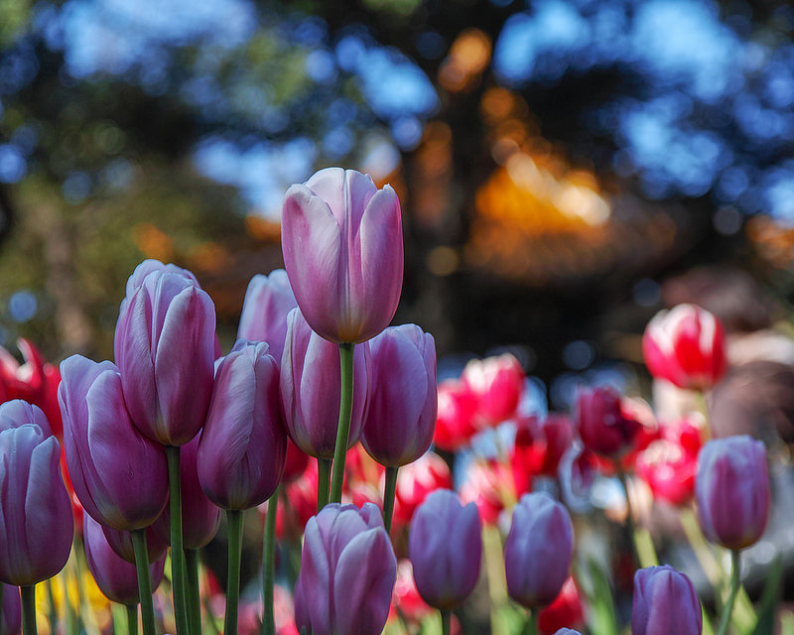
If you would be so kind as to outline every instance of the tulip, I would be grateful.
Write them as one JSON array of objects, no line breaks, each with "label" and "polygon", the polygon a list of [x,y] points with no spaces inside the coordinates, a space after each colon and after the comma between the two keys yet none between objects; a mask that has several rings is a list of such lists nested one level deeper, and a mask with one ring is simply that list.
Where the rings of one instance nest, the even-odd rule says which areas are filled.
[{"label": "tulip", "polygon": [[577,428],[584,446],[597,454],[613,458],[618,457],[630,448],[641,427],[637,421],[622,410],[621,398],[618,392],[610,387],[605,386],[593,388],[582,388],[577,395],[575,419]]},{"label": "tulip", "polygon": [[477,412],[477,401],[476,397],[469,387],[460,380],[445,380],[440,383],[437,389],[438,397],[438,410],[434,436],[434,443],[439,449],[451,452],[455,452],[468,443],[479,430],[476,424],[475,419]]},{"label": "tulip", "polygon": [[558,633],[575,633],[576,631],[569,629],[570,626],[580,627],[584,625],[584,613],[581,599],[576,585],[572,577],[569,577],[564,584],[560,593],[554,601],[539,613],[538,622],[538,630],[541,635],[550,635]]},{"label": "tulip", "polygon": [[[100,524],[105,540],[116,555],[131,564],[135,564],[134,546],[131,532],[118,530]],[[153,524],[145,529],[148,559],[151,564],[159,559],[166,551],[168,547],[168,540],[162,538],[161,532],[156,529],[160,524],[164,514]],[[167,532],[167,525],[165,531]]]},{"label": "tulip", "polygon": [[24,424],[0,432],[0,506],[0,581],[22,587],[30,587],[57,574],[65,565],[69,555],[74,531],[70,503],[59,468],[60,447],[56,438],[48,434],[35,424]]},{"label": "tulip", "polygon": [[573,552],[573,529],[569,513],[564,506],[545,493],[534,493],[523,496],[513,511],[513,522],[504,547],[505,567],[508,591],[511,598],[526,608],[532,609],[548,605],[558,596],[568,576]]},{"label": "tulip", "polygon": [[282,269],[271,271],[269,276],[255,275],[249,283],[245,296],[237,334],[238,339],[267,342],[270,347],[270,353],[280,365],[287,332],[287,316],[297,305],[286,271]]},{"label": "tulip", "polygon": [[377,506],[366,503],[361,510],[352,505],[343,505],[332,503],[323,508],[318,514],[310,519],[306,527],[301,560],[301,567],[295,591],[295,610],[296,624],[299,630],[309,629],[313,635],[379,635],[386,622],[396,576],[396,559]]},{"label": "tulip", "polygon": [[30,424],[38,426],[41,430],[45,438],[53,435],[52,434],[48,420],[43,411],[38,407],[20,399],[6,402],[0,405],[0,432]]},{"label": "tulip", "polygon": [[[120,557],[107,541],[106,536],[101,525],[89,516],[84,520],[83,536],[88,567],[102,593],[109,599],[115,602],[126,605],[137,605],[139,597],[137,574],[135,565]],[[165,551],[150,565],[149,570],[153,591],[159,586],[164,574]]]},{"label": "tulip", "polygon": [[513,480],[513,490],[514,496],[519,497],[525,493],[531,491],[534,478],[541,473],[546,456],[547,445],[543,430],[534,415],[517,418],[516,431],[513,446],[509,451],[507,458],[511,469]]},{"label": "tulip", "polygon": [[557,477],[561,459],[572,443],[574,434],[572,422],[568,416],[557,413],[549,413],[541,425],[541,429],[546,443],[546,450],[540,473],[553,478]]},{"label": "tulip", "polygon": [[465,503],[474,503],[483,522],[490,525],[495,525],[506,505],[514,503],[516,498],[514,488],[514,476],[511,467],[495,459],[478,459],[471,462],[468,468],[465,481],[460,489],[461,500]]},{"label": "tulip", "polygon": [[[398,616],[406,620],[418,624],[432,612],[432,608],[423,601],[416,586],[413,573],[413,568],[409,560],[403,559],[398,562],[397,569],[397,574],[388,621],[390,622]],[[396,606],[399,611],[399,614],[394,610]]]},{"label": "tulip", "polygon": [[[323,459],[331,459],[334,455],[340,400],[339,388],[341,371],[338,347],[323,339],[311,330],[300,310],[294,309],[288,316],[287,338],[281,365],[280,388],[286,426],[293,442],[305,453]],[[348,448],[352,447],[360,437],[366,413],[371,362],[369,345],[357,346],[354,353],[354,384],[351,425],[348,438]]]},{"label": "tulip", "polygon": [[727,365],[725,340],[720,322],[714,315],[696,305],[682,304],[669,311],[661,311],[648,324],[642,340],[643,353],[649,372],[656,378],[664,379],[683,389],[705,390],[717,383],[725,372]]},{"label": "tulip", "polygon": [[181,446],[195,437],[204,422],[212,388],[215,353],[215,308],[208,295],[202,291],[187,273],[173,272],[166,268],[151,271],[141,279],[137,269],[128,283],[128,296],[123,300],[115,334],[115,357],[120,371],[125,402],[134,423],[142,433],[151,439],[167,446]]},{"label": "tulip", "polygon": [[558,473],[562,498],[568,507],[574,511],[583,512],[588,509],[591,491],[598,473],[599,465],[598,457],[591,451],[584,447],[576,440],[570,447],[561,460]]},{"label": "tulip", "polygon": [[5,635],[18,635],[21,630],[22,618],[21,613],[20,594],[19,590],[16,586],[0,583],[3,586],[0,589],[0,595],[2,595],[2,617],[0,620],[0,634]]},{"label": "tulip", "polygon": [[677,571],[668,565],[637,570],[634,579],[634,594],[632,616],[632,635],[700,635],[702,631],[702,613],[700,603],[693,585],[686,575]]},{"label": "tulip", "polygon": [[441,457],[434,453],[428,452],[416,461],[407,465],[401,469],[398,475],[395,491],[395,520],[401,523],[406,524],[410,522],[417,508],[422,504],[429,494],[438,489],[452,489],[453,485],[451,473],[448,465]]},{"label": "tulip", "polygon": [[562,628],[559,630],[553,635],[580,635],[582,634],[578,631],[573,629],[566,628]]},{"label": "tulip", "polygon": [[64,418],[64,441],[67,464],[74,489],[85,511],[100,523],[116,529],[130,531],[144,528],[156,521],[168,499],[168,483],[166,459],[163,447],[143,436],[133,424],[127,411],[122,393],[122,380],[115,365],[108,361],[97,363],[75,354],[61,363],[62,382],[59,391],[59,399]]},{"label": "tulip", "polygon": [[472,360],[465,367],[461,377],[462,382],[466,384],[475,396],[479,415],[486,426],[495,426],[514,416],[524,391],[525,375],[518,360],[512,354],[505,354],[500,356],[487,358],[483,360]]},{"label": "tulip", "polygon": [[464,507],[455,493],[449,490],[438,490],[431,493],[417,510],[411,522],[409,540],[409,557],[413,566],[415,580],[420,594],[426,603],[442,611],[449,611],[461,603],[471,594],[479,578],[482,552],[481,522],[476,506],[470,503]]},{"label": "tulip", "polygon": [[744,435],[709,441],[701,449],[695,487],[700,525],[707,539],[731,550],[739,550],[754,544],[762,535],[766,527],[770,509],[770,484],[767,470],[766,453],[764,444]]},{"label": "tulip", "polygon": [[282,483],[286,485],[299,479],[306,470],[309,464],[309,456],[298,448],[289,438],[287,444],[287,452],[284,473],[282,479]]},{"label": "tulip", "polygon": [[285,265],[298,305],[312,329],[324,338],[337,343],[360,343],[372,338],[388,326],[395,313],[401,293],[404,256],[400,207],[397,196],[389,185],[379,191],[369,176],[352,170],[329,168],[318,172],[303,185],[293,185],[286,194],[282,215],[282,243]]}]

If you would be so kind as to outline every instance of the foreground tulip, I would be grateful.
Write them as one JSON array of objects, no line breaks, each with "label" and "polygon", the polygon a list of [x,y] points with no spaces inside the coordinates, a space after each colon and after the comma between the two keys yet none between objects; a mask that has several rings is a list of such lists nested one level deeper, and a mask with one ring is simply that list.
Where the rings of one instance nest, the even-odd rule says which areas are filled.
[{"label": "foreground tulip", "polygon": [[478,414],[485,426],[495,426],[513,417],[515,414],[524,391],[525,374],[518,361],[512,354],[505,354],[497,357],[490,357],[483,360],[471,360],[464,369],[461,379],[469,388],[476,397]]},{"label": "foreground tulip", "polygon": [[575,423],[584,446],[597,454],[613,458],[617,458],[629,449],[641,428],[640,424],[622,410],[621,397],[617,391],[611,387],[580,388],[576,402]]},{"label": "foreground tulip", "polygon": [[525,494],[513,511],[513,522],[504,546],[505,568],[508,591],[511,598],[526,608],[534,609],[548,605],[558,596],[568,576],[573,552],[573,530],[570,516],[564,506],[545,493]]},{"label": "foreground tulip", "polygon": [[369,176],[352,170],[329,168],[318,172],[303,185],[293,185],[286,194],[282,215],[282,243],[285,265],[298,305],[313,330],[328,340],[338,343],[361,343],[377,335],[389,324],[395,313],[401,293],[404,255],[400,206],[397,196],[389,185],[379,191]]},{"label": "foreground tulip", "polygon": [[311,518],[307,524],[302,552],[300,572],[295,591],[295,617],[298,630],[309,629],[313,635],[379,635],[386,623],[396,576],[396,559],[388,536],[384,529],[379,510],[375,505],[365,504],[361,510],[352,505],[341,505],[332,503],[323,508],[317,516]]},{"label": "foreground tulip", "polygon": [[437,490],[429,495],[416,511],[411,522],[409,541],[409,557],[412,563],[417,587],[423,599],[430,605],[442,611],[450,611],[461,603],[471,594],[479,578],[482,550],[481,521],[475,504],[462,505],[456,493],[448,490]]},{"label": "foreground tulip", "polygon": [[19,588],[10,584],[0,583],[1,587],[0,592],[2,595],[2,617],[0,620],[0,632],[3,635],[17,635],[21,632],[22,620]]},{"label": "foreground tulip", "polygon": [[664,379],[683,389],[703,390],[711,387],[720,380],[727,367],[726,346],[721,323],[712,313],[694,305],[682,304],[669,311],[662,311],[654,317],[648,325],[643,337],[643,353],[648,370],[654,377]]},{"label": "foreground tulip", "polygon": [[270,348],[270,353],[280,365],[287,331],[287,314],[298,306],[286,272],[282,268],[271,272],[268,276],[256,275],[249,282],[244,301],[237,334],[238,339],[267,342]]},{"label": "foreground tulip", "polygon": [[700,603],[693,585],[686,575],[666,565],[638,570],[635,575],[632,617],[632,635],[700,635],[702,631],[702,613]]}]

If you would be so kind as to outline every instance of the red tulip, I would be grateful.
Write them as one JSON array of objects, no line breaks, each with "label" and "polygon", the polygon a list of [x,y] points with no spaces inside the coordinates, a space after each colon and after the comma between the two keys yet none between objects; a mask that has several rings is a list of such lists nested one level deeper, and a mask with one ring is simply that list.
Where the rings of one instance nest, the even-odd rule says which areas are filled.
[{"label": "red tulip", "polygon": [[450,471],[445,461],[436,454],[429,452],[416,461],[401,468],[398,474],[395,496],[394,522],[406,524],[410,522],[416,509],[426,498],[430,493],[438,489],[452,489],[453,485]]},{"label": "red tulip", "polygon": [[438,387],[438,408],[436,424],[434,435],[434,444],[440,449],[453,452],[466,445],[479,430],[476,425],[477,401],[474,394],[464,382],[457,380],[447,380],[440,383]]},{"label": "red tulip", "polygon": [[524,391],[525,375],[518,360],[512,354],[505,354],[498,357],[490,357],[483,360],[472,360],[465,367],[460,380],[467,385],[476,398],[478,414],[486,426],[498,425],[514,416]]},{"label": "red tulip", "polygon": [[584,626],[584,616],[582,602],[576,585],[572,577],[569,577],[564,584],[558,596],[551,604],[540,612],[538,620],[538,625],[541,635],[552,635],[564,628],[580,628]]},{"label": "red tulip", "polygon": [[619,457],[631,448],[641,428],[639,423],[622,409],[621,396],[613,387],[603,386],[592,388],[582,388],[577,397],[575,418],[580,437],[585,447],[596,453],[613,459]]}]

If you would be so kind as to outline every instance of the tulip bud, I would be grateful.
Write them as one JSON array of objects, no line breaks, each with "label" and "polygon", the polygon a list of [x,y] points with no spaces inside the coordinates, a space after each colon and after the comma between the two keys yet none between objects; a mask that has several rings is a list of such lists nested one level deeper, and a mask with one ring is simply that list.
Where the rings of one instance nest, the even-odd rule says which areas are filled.
[{"label": "tulip bud", "polygon": [[582,388],[577,395],[575,418],[580,437],[585,447],[598,454],[613,458],[619,456],[630,448],[641,427],[637,421],[623,413],[621,406],[621,398],[618,392],[610,386],[590,388]]},{"label": "tulip bud", "polygon": [[512,354],[505,354],[497,357],[490,357],[483,360],[471,360],[464,369],[461,379],[469,388],[476,397],[478,413],[485,425],[492,426],[500,424],[514,416],[524,391],[525,375],[518,360]]},{"label": "tulip bud", "polygon": [[60,447],[56,438],[45,433],[37,424],[25,424],[0,432],[0,546],[0,581],[18,586],[32,585],[56,575],[65,565],[70,552],[74,529],[70,501],[64,485],[59,466]]},{"label": "tulip bud", "polygon": [[644,334],[642,344],[645,361],[649,371],[654,377],[667,380],[680,388],[700,390],[708,389],[720,380],[727,367],[723,329],[718,319],[707,311],[694,305],[682,304],[669,311],[661,311],[649,323]]},{"label": "tulip bud", "polygon": [[573,552],[573,529],[569,513],[564,506],[545,493],[526,494],[514,508],[512,525],[504,546],[505,568],[508,591],[511,598],[526,608],[532,609],[550,604],[559,594],[568,576]]},{"label": "tulip bud", "polygon": [[371,364],[369,404],[361,439],[365,450],[380,464],[391,467],[399,467],[415,461],[427,451],[432,441],[437,411],[436,370],[436,358],[435,343],[432,335],[423,332],[420,327],[411,324],[388,328],[370,341]]},{"label": "tulip bud", "polygon": [[[102,526],[89,516],[84,519],[83,536],[88,567],[102,593],[109,599],[120,604],[131,605],[136,605],[139,600],[138,580],[135,565],[122,558],[112,549],[105,536]],[[162,580],[166,556],[164,550],[157,560],[150,565],[149,569],[152,591],[156,590]]]},{"label": "tulip bud", "polygon": [[414,576],[420,595],[429,605],[442,610],[450,610],[460,604],[471,594],[479,578],[482,552],[481,522],[476,506],[471,503],[464,507],[455,493],[448,490],[436,490],[428,496],[416,511],[411,522],[409,541],[409,557],[413,566]]},{"label": "tulip bud", "polygon": [[709,441],[700,452],[695,487],[700,525],[707,539],[732,550],[739,550],[754,544],[763,534],[768,520],[770,507],[770,484],[767,470],[766,453],[764,444],[745,435]]},{"label": "tulip bud", "polygon": [[677,571],[669,565],[639,569],[634,576],[634,593],[632,617],[632,635],[702,635],[702,613],[700,603],[693,585],[686,575]]},{"label": "tulip bud", "polygon": [[52,434],[48,420],[43,411],[38,407],[20,399],[17,399],[12,401],[8,401],[0,405],[0,432],[6,430],[20,427],[23,425],[30,424],[38,426],[41,430],[45,438],[53,435]]},{"label": "tulip bud", "polygon": [[219,365],[212,393],[212,399],[198,450],[197,461],[198,478],[205,493],[216,505],[228,510],[243,510],[256,506],[269,498],[279,485],[286,461],[287,439],[279,408],[279,370],[265,343],[251,343],[240,339]]},{"label": "tulip bud", "polygon": [[[304,452],[314,457],[328,459],[333,458],[337,432],[340,397],[341,373],[339,348],[312,331],[298,308],[289,313],[287,336],[281,367],[280,388],[286,426],[292,441]],[[370,346],[366,344],[354,348],[354,378],[352,412],[348,443],[348,448],[352,447],[360,437],[366,412],[369,388]]]},{"label": "tulip bud", "polygon": [[361,510],[353,505],[342,505],[333,503],[326,506],[306,524],[300,571],[295,591],[295,616],[298,629],[308,628],[313,635],[379,635],[386,623],[396,576],[396,558],[382,521],[380,511],[375,505],[366,503]]},{"label": "tulip bud", "polygon": [[287,331],[287,316],[297,305],[286,271],[282,269],[271,271],[270,276],[256,275],[250,281],[246,292],[238,329],[238,339],[267,342],[270,348],[270,353],[280,365]]},{"label": "tulip bud", "polygon": [[189,274],[164,269],[151,271],[141,280],[137,269],[128,283],[128,290],[133,292],[123,300],[115,334],[115,356],[121,376],[125,402],[134,423],[144,435],[164,445],[183,445],[195,437],[204,422],[212,388],[215,353],[215,311],[211,298],[197,286]]},{"label": "tulip bud", "polygon": [[352,170],[329,168],[318,172],[303,185],[293,185],[286,194],[282,215],[282,243],[285,265],[298,305],[312,329],[322,337],[333,342],[360,343],[372,338],[388,326],[396,311],[402,288],[404,252],[399,200],[390,185],[379,191],[369,176]]},{"label": "tulip bud", "polygon": [[20,592],[18,587],[0,582],[3,586],[2,599],[2,617],[0,620],[0,635],[19,635],[22,625]]},{"label": "tulip bud", "polygon": [[130,419],[122,393],[122,379],[116,366],[108,361],[98,363],[75,354],[61,363],[62,380],[59,391],[59,399],[64,420],[64,442],[67,465],[74,490],[86,512],[102,524],[116,529],[130,531],[150,526],[161,513],[168,500],[168,481],[165,449],[141,434]]}]

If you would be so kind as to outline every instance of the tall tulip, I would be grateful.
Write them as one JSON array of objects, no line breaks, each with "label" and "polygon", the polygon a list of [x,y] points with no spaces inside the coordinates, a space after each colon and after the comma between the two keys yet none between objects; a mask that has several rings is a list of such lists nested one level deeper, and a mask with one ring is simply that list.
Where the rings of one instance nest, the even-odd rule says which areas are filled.
[{"label": "tall tulip", "polygon": [[352,505],[329,504],[307,522],[302,552],[300,572],[295,591],[295,616],[298,629],[309,628],[313,635],[379,635],[386,622],[395,581],[397,563],[391,543],[383,525],[378,508],[369,502],[360,509]]},{"label": "tall tulip", "polygon": [[255,275],[249,283],[245,296],[237,334],[238,339],[268,342],[270,349],[270,353],[280,365],[287,331],[287,316],[297,305],[286,271],[282,269],[272,271],[268,276]]},{"label": "tall tulip", "polygon": [[677,571],[668,565],[637,570],[634,579],[634,592],[632,616],[632,635],[702,635],[702,613],[700,603],[693,585],[686,575]]}]

